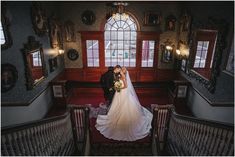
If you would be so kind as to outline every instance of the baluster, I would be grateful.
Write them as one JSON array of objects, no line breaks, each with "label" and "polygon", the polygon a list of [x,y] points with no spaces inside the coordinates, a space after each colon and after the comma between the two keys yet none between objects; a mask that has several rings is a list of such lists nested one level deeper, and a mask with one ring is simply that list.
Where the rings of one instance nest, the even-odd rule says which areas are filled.
[{"label": "baluster", "polygon": [[17,155],[22,155],[17,141],[17,137],[16,132],[14,132],[10,135],[12,135],[13,142],[15,150]]},{"label": "baluster", "polygon": [[45,155],[49,156],[50,154],[49,155],[49,150],[50,148],[48,146],[48,141],[49,141],[46,129],[46,124],[43,124],[42,127],[42,135],[45,143],[44,144],[44,151]]},{"label": "baluster", "polygon": [[228,156],[234,156],[234,144],[231,144],[230,150],[229,151]]},{"label": "baluster", "polygon": [[220,138],[222,133],[222,129],[218,128],[218,132],[216,142],[216,144],[213,150],[213,155],[217,155],[218,147],[220,142]]},{"label": "baluster", "polygon": [[42,147],[42,151],[43,155],[46,155],[45,151],[46,153],[45,148],[46,150],[46,143],[44,135],[44,129],[43,125],[40,125],[38,131],[39,129],[39,136],[40,138],[38,139],[41,139],[41,143],[40,141]]},{"label": "baluster", "polygon": [[14,150],[12,146],[12,138],[10,134],[8,134],[6,135],[7,147],[8,151],[10,155],[11,156],[15,156],[16,155]]},{"label": "baluster", "polygon": [[83,138],[84,134],[83,129],[83,124],[84,120],[83,117],[84,119],[83,114],[83,110],[79,109],[78,111],[79,115],[78,119],[79,125],[78,129],[79,129],[80,134],[79,138],[79,142],[83,140],[84,140],[84,136]]},{"label": "baluster", "polygon": [[27,129],[25,130],[27,142],[30,154],[27,155],[31,155],[31,156],[35,153],[32,147],[32,135],[31,137],[30,133],[29,129]]},{"label": "baluster", "polygon": [[157,134],[160,142],[162,142],[161,133],[160,135],[161,131],[162,127],[161,129],[162,114],[162,110],[159,110],[158,113],[157,125],[158,129]]},{"label": "baluster", "polygon": [[10,155],[7,148],[7,144],[6,135],[2,136],[1,137],[1,155],[7,156],[11,156]]},{"label": "baluster", "polygon": [[213,130],[212,135],[213,133],[213,137],[211,143],[211,144],[208,149],[210,155],[214,154],[213,153],[213,149],[215,145],[215,141],[217,137],[216,137],[218,129],[214,127]]},{"label": "baluster", "polygon": [[43,143],[43,139],[41,135],[41,127],[39,126],[35,127],[33,129],[35,133],[37,138],[36,143],[37,141],[37,147],[39,147],[39,150],[38,155],[41,156],[43,155],[43,149],[44,151]]},{"label": "baluster", "polygon": [[182,121],[182,127],[184,139],[183,141],[184,151],[186,155],[188,152],[187,150],[188,146],[187,133],[188,129],[187,131],[187,125],[188,127],[187,122],[188,121]]},{"label": "baluster", "polygon": [[35,133],[34,130],[35,127],[31,127],[33,128],[29,128],[28,131],[30,132],[32,139],[31,137],[32,142],[31,140],[32,147],[34,151],[35,152],[31,155],[35,156],[40,154],[39,153],[40,148],[38,146],[36,141],[38,138]]},{"label": "baluster", "polygon": [[204,129],[204,125],[203,124],[199,124],[199,131],[198,136],[199,136],[196,144],[198,149],[197,148],[196,154],[199,155],[201,154],[201,152],[203,145],[205,133]]},{"label": "baluster", "polygon": [[51,136],[49,131],[50,125],[50,123],[46,123],[45,126],[45,133],[47,141],[47,143],[46,144],[48,149],[47,149],[49,157],[51,154],[52,156],[52,151],[51,140]]},{"label": "baluster", "polygon": [[226,156],[228,152],[229,147],[231,143],[231,140],[234,140],[232,138],[233,132],[232,131],[228,131],[227,137],[226,140],[225,146],[222,153],[222,156]]},{"label": "baluster", "polygon": [[210,151],[209,153],[209,148],[211,144],[212,146],[213,134],[213,127],[208,126],[209,130],[209,134],[208,137],[209,135],[208,140],[206,144],[206,153],[207,155],[211,155]]},{"label": "baluster", "polygon": [[187,154],[190,154],[190,150],[188,149],[191,147],[189,147],[192,143],[191,139],[190,139],[193,128],[192,130],[192,122],[188,121],[187,124],[187,129],[186,136],[188,144],[187,149]]},{"label": "baluster", "polygon": [[30,154],[29,153],[29,149],[27,145],[27,142],[25,136],[26,136],[25,133],[26,135],[25,130],[21,130],[19,133],[21,134],[22,144],[23,150],[24,148],[25,154],[24,155]]},{"label": "baluster", "polygon": [[190,153],[189,155],[193,155],[191,153],[193,151],[193,139],[195,138],[196,126],[196,125],[193,121],[192,124],[192,132],[190,137],[192,145],[191,143],[189,151]]},{"label": "baluster", "polygon": [[223,149],[225,145],[225,142],[228,131],[227,130],[223,130],[221,138],[220,137],[221,140],[218,151],[217,155],[220,155],[221,157]]}]

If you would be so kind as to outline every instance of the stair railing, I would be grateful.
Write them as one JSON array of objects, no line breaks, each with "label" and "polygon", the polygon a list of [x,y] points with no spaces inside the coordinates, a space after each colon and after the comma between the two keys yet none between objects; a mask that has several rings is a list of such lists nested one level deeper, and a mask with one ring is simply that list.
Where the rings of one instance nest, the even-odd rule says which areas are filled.
[{"label": "stair railing", "polygon": [[156,152],[159,152],[164,149],[167,136],[168,129],[170,116],[171,114],[171,109],[175,107],[171,104],[166,105],[162,105],[152,104],[153,110],[152,132],[152,146],[153,154],[155,155],[160,154]]},{"label": "stair railing", "polygon": [[[180,115],[178,114],[172,109],[171,115],[169,117],[169,124],[165,123],[166,124],[165,128],[168,128],[167,134],[165,140],[165,145],[164,149],[159,149],[161,144],[157,141],[161,141],[161,137],[158,133],[156,137],[155,135],[156,141],[156,149],[158,155],[170,155],[179,156],[177,155],[184,156],[182,155],[193,156],[234,156],[234,125],[224,123],[191,117]],[[160,129],[158,127],[160,122],[157,122],[156,129]],[[154,109],[154,112],[161,109],[162,108]],[[158,114],[161,112],[157,112]]]},{"label": "stair railing", "polygon": [[38,156],[42,156],[60,155],[62,156],[67,155],[71,155],[75,150],[71,123],[70,119],[70,115],[68,112],[64,115],[55,117],[47,119],[40,120],[11,127],[2,128],[1,133],[1,155],[8,156],[24,156],[28,155],[33,156],[37,155]]},{"label": "stair railing", "polygon": [[71,105],[67,106],[70,108],[71,117],[73,132],[74,140],[76,141],[75,143],[77,148],[79,148],[79,150],[78,151],[82,153],[80,154],[88,155],[90,151],[89,149],[90,147],[90,141],[89,137],[90,137],[89,131],[90,133],[89,127],[90,129],[89,122],[89,107],[80,106],[76,105]]},{"label": "stair railing", "polygon": [[87,139],[89,139],[87,132],[89,125],[89,110],[85,107],[80,107],[78,108],[72,107],[68,113],[68,111],[63,115],[22,124],[6,127],[1,129],[1,155],[6,156],[59,156],[82,155],[86,155],[90,152],[85,152],[87,143]]}]

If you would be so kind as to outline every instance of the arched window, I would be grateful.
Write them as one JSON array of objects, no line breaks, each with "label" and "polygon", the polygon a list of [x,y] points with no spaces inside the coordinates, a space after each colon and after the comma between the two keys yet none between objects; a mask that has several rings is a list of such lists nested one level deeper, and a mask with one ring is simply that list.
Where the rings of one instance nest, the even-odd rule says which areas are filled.
[{"label": "arched window", "polygon": [[116,16],[114,17],[110,17],[105,25],[105,34],[104,38],[105,42],[105,65],[106,67],[110,66],[114,66],[118,64],[122,66],[131,67],[136,67],[136,46],[137,30],[137,26],[134,19],[130,16],[128,14],[122,15],[124,14],[116,14]]}]

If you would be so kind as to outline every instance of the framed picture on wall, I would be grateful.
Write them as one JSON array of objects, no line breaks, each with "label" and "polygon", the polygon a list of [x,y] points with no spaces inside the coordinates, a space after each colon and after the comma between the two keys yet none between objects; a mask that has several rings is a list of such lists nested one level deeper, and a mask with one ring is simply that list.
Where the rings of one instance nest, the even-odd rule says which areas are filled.
[{"label": "framed picture on wall", "polygon": [[144,25],[147,26],[155,26],[160,24],[161,22],[161,15],[159,13],[151,12],[146,12],[144,18]]},{"label": "framed picture on wall", "polygon": [[187,61],[186,59],[182,59],[181,64],[181,69],[184,73],[186,71]]},{"label": "framed picture on wall", "polygon": [[65,22],[64,27],[64,31],[65,41],[68,42],[75,42],[76,41],[75,34],[75,27],[73,22],[69,20]]},{"label": "framed picture on wall", "polygon": [[227,59],[227,62],[226,63],[224,72],[232,76],[234,76],[234,38],[233,38],[230,51],[229,52]]},{"label": "framed picture on wall", "polygon": [[53,93],[54,97],[63,97],[63,90],[61,85],[53,85]]},{"label": "framed picture on wall", "polygon": [[178,86],[178,90],[177,97],[180,98],[185,98],[187,93],[187,86],[185,85],[180,85]]},{"label": "framed picture on wall", "polygon": [[166,31],[175,31],[176,21],[176,17],[174,15],[170,15],[166,18],[166,22],[165,27]]},{"label": "framed picture on wall", "polygon": [[12,89],[15,85],[18,78],[18,73],[16,67],[14,65],[10,64],[6,63],[8,64],[2,64],[1,67],[1,92],[3,92],[3,93],[8,91]]},{"label": "framed picture on wall", "polygon": [[52,72],[56,70],[58,66],[57,61],[57,57],[55,57],[50,59],[49,58],[49,62],[50,72]]}]

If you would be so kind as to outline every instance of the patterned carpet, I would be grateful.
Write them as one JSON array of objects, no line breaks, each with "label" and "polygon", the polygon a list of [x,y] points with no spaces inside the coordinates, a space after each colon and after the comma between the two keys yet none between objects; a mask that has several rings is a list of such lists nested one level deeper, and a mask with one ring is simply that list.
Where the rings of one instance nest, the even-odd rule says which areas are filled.
[{"label": "patterned carpet", "polygon": [[132,143],[100,143],[92,144],[91,149],[91,155],[95,155],[110,156],[121,156],[119,155],[126,156],[152,156],[151,144],[149,143],[136,143],[130,142]]}]

